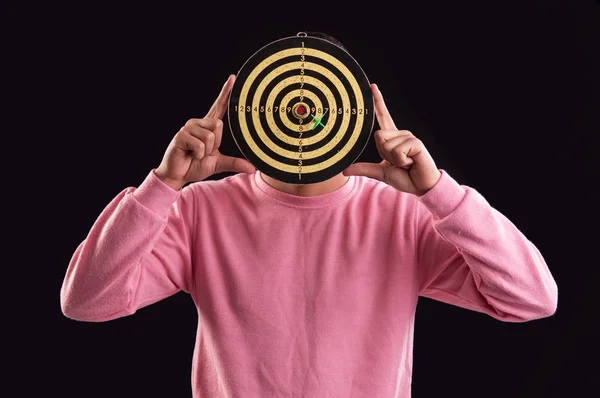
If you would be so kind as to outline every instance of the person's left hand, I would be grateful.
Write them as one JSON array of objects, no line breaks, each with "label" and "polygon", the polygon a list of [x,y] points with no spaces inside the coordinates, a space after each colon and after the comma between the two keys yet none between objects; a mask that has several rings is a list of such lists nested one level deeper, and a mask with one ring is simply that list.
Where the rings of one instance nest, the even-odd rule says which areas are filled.
[{"label": "person's left hand", "polygon": [[354,163],[343,172],[344,175],[362,175],[382,181],[399,190],[421,196],[431,189],[439,180],[441,176],[441,172],[420,140],[407,130],[397,130],[396,126],[387,109],[381,93],[376,85],[372,83],[371,88],[374,98],[374,106],[378,123],[381,129],[374,133],[377,149],[383,161],[379,163]]}]

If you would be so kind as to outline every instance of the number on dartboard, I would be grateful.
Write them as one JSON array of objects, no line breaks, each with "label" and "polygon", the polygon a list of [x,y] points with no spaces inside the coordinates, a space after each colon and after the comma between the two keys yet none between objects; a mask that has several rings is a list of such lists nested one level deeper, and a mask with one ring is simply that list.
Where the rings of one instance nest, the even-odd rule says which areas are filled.
[{"label": "number on dartboard", "polygon": [[[304,53],[305,53],[304,42],[302,42],[301,55],[300,83],[299,100],[300,102],[304,101],[304,92],[303,88],[304,84],[304,60],[305,62]],[[303,125],[302,127],[303,119],[299,117],[299,125],[298,129],[299,133],[299,146],[298,151],[301,156],[303,142],[302,138],[303,132]],[[298,179],[301,180],[302,164],[302,160],[298,160]],[[288,112],[290,111],[290,107],[288,107]]]},{"label": "number on dartboard", "polygon": [[[287,112],[291,112],[292,107],[282,107],[274,106],[273,108],[262,105],[261,107],[255,106],[253,109],[254,112],[258,112],[262,113],[267,112],[277,112],[278,110],[282,113]],[[363,109],[358,109],[354,108],[345,110],[345,112],[343,108],[338,108],[338,114],[349,113],[354,114],[363,114]],[[316,114],[327,113],[328,108],[320,108],[310,107],[311,111]],[[244,112],[250,112],[250,106],[236,106],[234,107],[235,111]],[[303,90],[299,90],[300,100],[302,101],[304,93]],[[369,111],[365,108],[364,112],[366,115]]]}]

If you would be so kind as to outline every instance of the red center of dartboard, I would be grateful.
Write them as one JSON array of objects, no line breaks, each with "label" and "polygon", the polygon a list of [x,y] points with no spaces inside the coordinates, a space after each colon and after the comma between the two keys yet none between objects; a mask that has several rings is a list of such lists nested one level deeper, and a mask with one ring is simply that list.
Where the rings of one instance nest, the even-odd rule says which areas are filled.
[{"label": "red center of dartboard", "polygon": [[299,107],[298,105],[297,112],[299,115],[303,115],[304,114],[306,110],[304,106],[300,105]]}]

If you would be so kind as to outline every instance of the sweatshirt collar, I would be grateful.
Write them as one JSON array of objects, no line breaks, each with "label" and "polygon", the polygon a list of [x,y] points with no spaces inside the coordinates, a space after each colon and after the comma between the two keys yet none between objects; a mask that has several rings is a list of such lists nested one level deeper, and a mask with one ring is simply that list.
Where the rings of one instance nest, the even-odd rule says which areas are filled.
[{"label": "sweatshirt collar", "polygon": [[261,172],[257,170],[254,176],[254,182],[260,191],[279,202],[285,204],[295,207],[308,208],[315,208],[326,207],[335,203],[349,195],[353,190],[356,184],[356,176],[350,176],[344,185],[336,190],[322,195],[312,196],[299,196],[280,191],[268,184],[261,176]]}]

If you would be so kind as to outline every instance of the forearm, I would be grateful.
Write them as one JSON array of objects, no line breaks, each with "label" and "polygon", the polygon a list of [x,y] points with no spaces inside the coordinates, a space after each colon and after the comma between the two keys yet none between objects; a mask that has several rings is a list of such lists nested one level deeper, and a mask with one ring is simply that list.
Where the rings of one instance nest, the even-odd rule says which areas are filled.
[{"label": "forearm", "polygon": [[[61,291],[61,307],[66,316],[74,319],[90,321],[103,321],[131,313],[139,306],[139,292],[141,280],[151,280],[155,285],[161,282],[156,278],[142,278],[143,267],[160,267],[153,255],[156,245],[168,222],[166,214],[170,201],[178,195],[166,196],[165,203],[145,202],[143,185],[141,192],[137,193],[135,189],[129,188],[120,193],[102,212],[92,227],[86,239],[79,245],[69,264]],[[169,286],[159,286],[167,295],[171,291]],[[148,195],[156,193],[147,192]]]},{"label": "forearm", "polygon": [[[557,306],[557,286],[540,252],[517,228],[510,220],[489,205],[482,196],[473,189],[454,186],[455,181],[447,179],[443,182],[447,185],[422,201],[437,218],[433,223],[436,233],[445,241],[453,245],[460,255],[449,263],[446,269],[441,268],[436,275],[429,275],[430,281],[435,280],[428,288],[426,295],[432,296],[448,294],[457,296],[447,300],[458,300],[458,305],[467,306],[471,305],[501,320],[518,322],[545,317],[553,314]],[[462,195],[455,196],[451,193],[458,189],[464,190]],[[432,258],[425,258],[425,262],[431,263],[439,260]],[[451,197],[460,197],[457,203],[452,203]],[[423,251],[423,257],[431,256],[427,252]],[[443,192],[446,196],[440,197]]]}]

